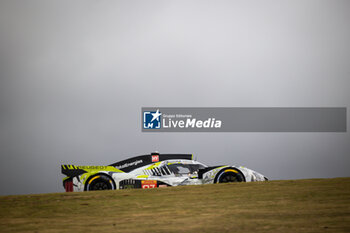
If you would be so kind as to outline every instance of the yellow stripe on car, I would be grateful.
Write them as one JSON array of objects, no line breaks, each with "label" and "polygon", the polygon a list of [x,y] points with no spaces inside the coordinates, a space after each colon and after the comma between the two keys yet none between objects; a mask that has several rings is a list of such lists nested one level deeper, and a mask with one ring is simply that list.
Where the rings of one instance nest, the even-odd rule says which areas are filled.
[{"label": "yellow stripe on car", "polygon": [[226,172],[230,172],[239,173],[235,170],[231,169],[227,169],[227,170],[224,171]]},{"label": "yellow stripe on car", "polygon": [[94,180],[100,177],[101,176],[96,176],[90,180],[89,183],[89,184]]},{"label": "yellow stripe on car", "polygon": [[181,164],[181,162],[170,162],[172,163],[167,163],[167,165],[177,164]]},{"label": "yellow stripe on car", "polygon": [[150,170],[154,168],[159,166],[162,162],[159,162],[155,163],[146,168],[145,170]]}]

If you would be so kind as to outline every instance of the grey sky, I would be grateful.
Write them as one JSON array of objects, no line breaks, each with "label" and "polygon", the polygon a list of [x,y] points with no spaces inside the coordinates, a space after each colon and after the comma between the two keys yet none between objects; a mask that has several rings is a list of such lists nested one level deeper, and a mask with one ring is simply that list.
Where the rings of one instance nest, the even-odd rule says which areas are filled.
[{"label": "grey sky", "polygon": [[105,0],[65,1],[25,1],[1,0],[0,5],[0,167],[1,195],[63,191],[59,164],[104,165],[135,155],[145,154],[157,150],[163,153],[193,153],[201,161],[207,164],[232,164],[243,165],[256,170],[273,179],[294,179],[316,177],[350,176],[350,137],[347,133],[141,133],[140,122],[141,106],[187,107],[349,107],[350,103],[350,27],[350,2],[333,0],[323,1],[205,1],[201,0],[171,1],[109,1]]}]

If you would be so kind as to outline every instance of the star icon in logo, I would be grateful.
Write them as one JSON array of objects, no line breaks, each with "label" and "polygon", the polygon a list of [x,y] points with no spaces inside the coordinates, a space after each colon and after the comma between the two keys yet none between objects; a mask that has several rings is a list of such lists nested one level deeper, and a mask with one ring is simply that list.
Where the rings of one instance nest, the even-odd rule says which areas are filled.
[{"label": "star icon in logo", "polygon": [[160,117],[162,113],[159,112],[159,109],[157,109],[156,113],[152,113],[153,118],[152,118],[151,122],[152,122],[157,119],[158,122],[159,120],[159,115]]}]

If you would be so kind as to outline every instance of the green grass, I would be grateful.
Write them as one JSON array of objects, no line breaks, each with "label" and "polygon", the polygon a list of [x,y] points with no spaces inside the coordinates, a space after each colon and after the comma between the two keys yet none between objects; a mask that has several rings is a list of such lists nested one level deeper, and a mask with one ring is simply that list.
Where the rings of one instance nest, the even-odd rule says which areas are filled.
[{"label": "green grass", "polygon": [[320,179],[276,181],[249,183],[237,183],[164,188],[145,190],[131,190],[101,191],[78,193],[63,193],[13,196],[0,196],[0,232],[156,232],[269,232],[350,232],[350,178],[336,178],[334,179]]}]

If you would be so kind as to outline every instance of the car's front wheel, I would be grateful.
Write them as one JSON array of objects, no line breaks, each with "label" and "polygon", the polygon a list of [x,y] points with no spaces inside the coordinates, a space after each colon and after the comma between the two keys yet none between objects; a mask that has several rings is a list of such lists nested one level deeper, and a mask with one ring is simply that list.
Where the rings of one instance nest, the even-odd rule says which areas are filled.
[{"label": "car's front wheel", "polygon": [[244,176],[241,172],[236,169],[228,168],[230,169],[226,169],[220,172],[216,178],[216,182],[214,183],[223,183],[240,182],[245,182],[245,180]]}]

